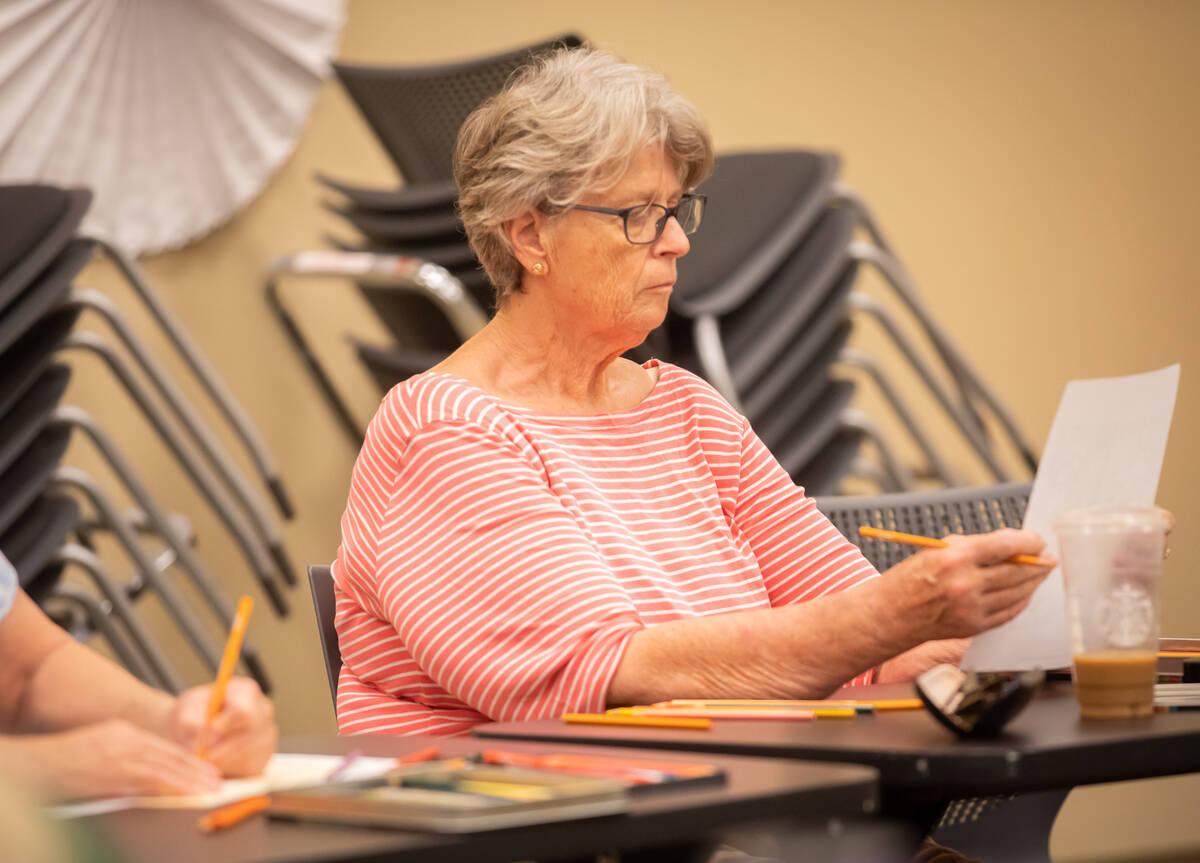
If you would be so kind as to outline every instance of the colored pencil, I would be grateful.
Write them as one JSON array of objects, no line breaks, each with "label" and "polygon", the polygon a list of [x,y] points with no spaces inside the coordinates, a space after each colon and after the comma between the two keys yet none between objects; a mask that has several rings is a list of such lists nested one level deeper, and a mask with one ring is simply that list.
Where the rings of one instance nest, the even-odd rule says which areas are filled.
[{"label": "colored pencil", "polygon": [[643,707],[619,708],[620,715],[703,717],[719,719],[758,720],[789,720],[808,721],[820,718],[854,718],[858,713],[852,708],[786,709],[755,707]]},{"label": "colored pencil", "polygon": [[706,718],[641,716],[610,714],[590,714],[568,713],[561,717],[563,721],[569,724],[609,725],[671,728],[698,730],[707,730],[712,728],[711,720]]},{"label": "colored pencil", "polygon": [[264,810],[268,807],[270,800],[268,795],[260,795],[241,800],[230,805],[207,814],[198,819],[197,826],[202,832],[211,832],[231,826],[240,822],[248,817]]},{"label": "colored pencil", "polygon": [[862,712],[921,709],[922,704],[919,698],[898,698],[890,699],[838,700],[834,699],[822,700],[760,699],[677,699],[652,705],[656,707],[697,707],[736,708],[747,707],[767,709],[804,709],[851,708]]},{"label": "colored pencil", "polygon": [[665,761],[558,753],[543,755],[507,752],[498,750],[484,750],[480,757],[483,763],[569,771],[578,770],[621,768],[656,772],[684,778],[694,778],[714,775],[718,771],[713,765],[685,762]]},{"label": "colored pencil", "polygon": [[341,778],[351,765],[363,755],[361,749],[355,749],[347,753],[335,767],[329,772],[325,778],[325,783],[333,782]]},{"label": "colored pencil", "polygon": [[205,724],[196,754],[203,759],[207,756],[208,738],[212,722],[220,713],[223,707],[225,692],[237,662],[253,605],[253,597],[244,594],[239,601],[211,695],[209,701]]},{"label": "colored pencil", "polygon": [[405,755],[396,758],[396,763],[402,765],[420,763],[438,759],[440,756],[439,748],[435,745],[431,745],[414,751]]},{"label": "colored pencil", "polygon": [[[864,526],[859,526],[858,531],[860,536],[930,548],[944,548],[948,545],[945,540]],[[1054,561],[1031,555],[1018,554],[1008,558],[1008,562],[1026,565],[1041,566],[1052,566]]]},{"label": "colored pencil", "polygon": [[[651,708],[671,710],[684,709],[727,710],[753,710],[767,713],[778,712],[803,711],[849,710],[857,713],[870,714],[876,710],[872,705],[864,703],[812,701],[796,701],[762,702],[730,700],[702,701],[681,701],[674,702],[661,702],[647,706]],[[623,712],[632,708],[612,708],[608,712]],[[840,712],[832,715],[840,716]],[[640,707],[633,709],[645,709]]]}]

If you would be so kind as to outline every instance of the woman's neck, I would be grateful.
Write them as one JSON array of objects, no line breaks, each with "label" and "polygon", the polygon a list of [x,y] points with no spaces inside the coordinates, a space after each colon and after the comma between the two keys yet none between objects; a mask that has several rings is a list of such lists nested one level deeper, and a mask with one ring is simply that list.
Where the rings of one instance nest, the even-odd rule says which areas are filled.
[{"label": "woman's neck", "polygon": [[594,414],[628,409],[640,403],[653,388],[657,376],[621,356],[632,345],[624,344],[610,334],[578,332],[549,317],[527,313],[520,302],[508,302],[484,328],[433,370],[454,374],[514,404],[549,413],[574,414]]}]

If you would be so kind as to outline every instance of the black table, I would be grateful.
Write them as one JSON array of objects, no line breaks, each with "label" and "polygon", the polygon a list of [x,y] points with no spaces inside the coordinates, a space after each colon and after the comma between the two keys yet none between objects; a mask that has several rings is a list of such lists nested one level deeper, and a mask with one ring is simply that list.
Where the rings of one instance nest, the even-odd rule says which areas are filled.
[{"label": "black table", "polygon": [[[711,731],[606,726],[576,726],[553,720],[480,726],[473,731],[479,737],[571,742],[857,763],[874,767],[880,771],[882,816],[903,820],[962,851],[989,859],[1047,860],[1050,831],[1061,804],[1073,786],[1196,772],[1200,769],[1200,711],[1169,713],[1131,720],[1081,720],[1071,683],[1052,683],[995,740],[960,740],[923,710],[887,712],[850,719],[803,721],[715,720]],[[912,697],[911,684],[895,684],[840,691],[834,697],[862,699]],[[997,795],[1023,794],[1010,801]]]},{"label": "black table", "polygon": [[[878,768],[883,789],[912,793],[929,792],[942,799],[1012,793],[1200,771],[1200,711],[1165,713],[1131,720],[1081,720],[1071,683],[1050,684],[1005,730],[1003,736],[990,740],[959,740],[923,710],[885,712],[857,718],[807,721],[715,720],[711,731],[609,726],[570,725],[557,720],[485,725],[473,730],[478,737],[651,747],[664,749],[858,763]],[[862,699],[912,697],[911,685],[870,686],[841,691],[833,697]]]},{"label": "black table", "polygon": [[[133,810],[85,819],[89,826],[107,835],[129,863],[171,860],[218,860],[224,863],[282,861],[435,861],[442,862],[591,859],[600,851],[618,850],[623,860],[687,861],[710,845],[710,838],[729,828],[785,818],[823,835],[830,825],[877,811],[877,772],[866,767],[719,755],[692,756],[660,752],[661,759],[711,763],[725,769],[727,781],[635,796],[626,814],[457,835],[293,822],[257,816],[224,831],[206,835],[197,831],[197,811],[167,810]],[[474,753],[488,747],[529,753],[596,752],[585,747],[514,742],[496,746],[467,738],[367,737],[321,737],[287,740],[280,749],[290,752],[343,753],[357,748],[367,755],[398,756],[436,743],[444,754]],[[645,750],[615,750],[611,753],[646,759]]]}]

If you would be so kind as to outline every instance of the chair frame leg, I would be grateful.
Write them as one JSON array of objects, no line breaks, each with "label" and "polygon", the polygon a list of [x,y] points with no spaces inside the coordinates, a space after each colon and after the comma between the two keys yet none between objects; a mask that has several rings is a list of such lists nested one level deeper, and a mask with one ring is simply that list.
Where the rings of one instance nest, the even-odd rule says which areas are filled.
[{"label": "chair frame leg", "polygon": [[[96,312],[105,320],[173,412],[241,508],[260,538],[267,546],[285,580],[294,587],[297,577],[285,552],[282,540],[261,503],[242,477],[240,472],[180,391],[151,357],[139,339],[108,297],[91,289],[72,289],[66,303]],[[120,376],[127,389],[132,389],[134,379],[115,366],[110,353],[103,355],[109,366]],[[95,344],[89,340],[87,347],[95,350]]]},{"label": "chair frame leg", "polygon": [[[90,476],[77,468],[60,465],[52,475],[52,485],[59,487],[76,488],[85,494],[112,531],[143,577],[150,585],[200,657],[215,672],[221,662],[218,647],[207,637],[175,589],[162,575],[141,546],[136,535]],[[85,425],[92,439],[141,509],[145,512],[161,538],[171,546],[181,567],[225,627],[232,625],[233,609],[204,572],[185,541],[179,536],[124,460],[102,433]],[[244,642],[242,652],[244,662],[265,692],[269,690],[269,682],[254,646]],[[68,406],[67,410],[86,414]],[[65,410],[61,406],[55,413]]]},{"label": "chair frame leg", "polygon": [[292,519],[294,510],[284,486],[280,472],[258,431],[220,377],[156,294],[135,263],[120,250],[102,237],[87,237],[110,259],[150,312],[170,341],[242,442],[285,518]]},{"label": "chair frame leg", "polygon": [[[258,536],[249,531],[237,515],[237,509],[208,469],[190,451],[177,432],[163,417],[142,386],[116,352],[93,332],[74,332],[63,341],[62,349],[77,349],[95,354],[102,359],[143,413],[232,535],[279,616],[287,616],[289,609],[287,601],[275,578],[274,570],[279,561],[272,562],[272,556]],[[104,437],[102,448],[112,452],[116,451],[90,415],[78,409],[68,407],[60,408],[64,420],[76,422],[95,439],[98,433]]]}]

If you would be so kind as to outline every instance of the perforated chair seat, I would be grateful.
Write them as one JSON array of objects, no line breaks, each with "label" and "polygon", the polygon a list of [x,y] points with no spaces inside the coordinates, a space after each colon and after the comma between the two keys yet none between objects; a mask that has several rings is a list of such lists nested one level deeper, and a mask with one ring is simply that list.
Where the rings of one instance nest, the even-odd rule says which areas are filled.
[{"label": "perforated chair seat", "polygon": [[939,538],[949,533],[978,534],[1006,527],[1021,527],[1031,487],[1031,483],[1010,483],[980,488],[965,488],[884,495],[873,497],[828,497],[817,499],[817,506],[849,540],[860,548],[867,559],[880,571],[887,569],[916,552],[916,548],[898,543],[863,538],[858,535],[858,527],[863,525]]},{"label": "perforated chair seat", "polygon": [[538,54],[559,46],[578,47],[583,41],[573,33],[500,54],[445,65],[403,67],[358,65],[339,62],[332,64],[338,78],[409,184],[448,179],[451,175],[451,155],[458,131],[468,115],[485,99],[500,91],[512,73]]}]

